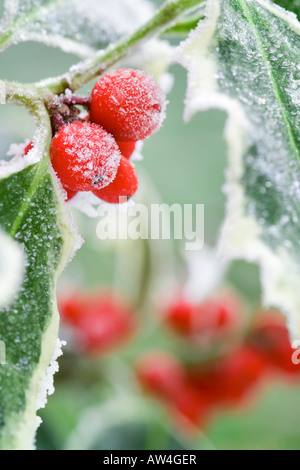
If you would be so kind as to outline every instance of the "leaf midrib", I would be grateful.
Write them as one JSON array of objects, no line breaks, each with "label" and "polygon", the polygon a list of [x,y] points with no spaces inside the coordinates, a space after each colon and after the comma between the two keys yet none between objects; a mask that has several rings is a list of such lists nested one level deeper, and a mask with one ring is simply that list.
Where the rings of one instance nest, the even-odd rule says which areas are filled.
[{"label": "leaf midrib", "polygon": [[34,177],[30,185],[27,193],[24,198],[23,202],[18,210],[18,214],[13,223],[9,231],[9,235],[14,239],[29,209],[32,201],[36,193],[48,170],[48,159],[44,156],[39,164],[37,164],[37,169]]},{"label": "leaf midrib", "polygon": [[290,125],[286,109],[280,95],[279,89],[276,78],[274,75],[272,67],[264,50],[264,47],[259,33],[256,27],[251,11],[248,6],[245,0],[238,0],[252,30],[257,42],[257,46],[261,54],[264,63],[269,73],[274,93],[280,107],[282,115],[287,131],[292,148],[294,152],[298,158],[300,157],[299,150]]}]

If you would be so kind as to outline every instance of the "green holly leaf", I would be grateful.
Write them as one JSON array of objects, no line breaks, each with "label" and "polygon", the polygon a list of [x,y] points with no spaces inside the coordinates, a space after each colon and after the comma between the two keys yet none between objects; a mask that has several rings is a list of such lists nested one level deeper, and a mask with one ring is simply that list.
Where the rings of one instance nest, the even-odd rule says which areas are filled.
[{"label": "green holly leaf", "polygon": [[34,41],[41,42],[54,47],[58,47],[67,52],[83,57],[93,56],[98,49],[106,47],[109,43],[114,42],[123,35],[131,33],[151,16],[153,9],[151,3],[146,0],[112,0],[108,2],[96,0],[56,0],[4,0],[4,14],[0,26],[0,52],[13,44],[24,41]]},{"label": "green holly leaf", "polygon": [[56,305],[55,291],[57,278],[69,257],[74,245],[74,236],[70,229],[68,216],[64,208],[64,204],[48,161],[48,157],[44,157],[41,161],[0,179],[0,228],[12,239],[16,239],[24,254],[24,278],[20,289],[9,307],[0,309],[0,341],[5,344],[7,363],[0,365],[0,449],[27,449],[33,447],[35,431],[38,425],[36,411],[45,404],[47,391],[52,391],[52,376],[57,368],[53,362],[48,371],[49,364],[59,355],[59,345],[57,341],[59,317]]},{"label": "green holly leaf", "polygon": [[229,116],[225,131],[228,148],[229,167],[226,174],[225,192],[228,198],[227,215],[221,236],[220,247],[222,255],[231,258],[243,258],[260,264],[264,304],[281,308],[288,316],[290,326],[295,335],[300,334],[300,297],[299,293],[300,277],[300,121],[299,107],[300,103],[300,26],[295,16],[267,0],[208,0],[206,14],[207,18],[178,49],[178,60],[188,69],[189,79],[185,115],[187,120],[197,112],[213,108],[225,110]]}]

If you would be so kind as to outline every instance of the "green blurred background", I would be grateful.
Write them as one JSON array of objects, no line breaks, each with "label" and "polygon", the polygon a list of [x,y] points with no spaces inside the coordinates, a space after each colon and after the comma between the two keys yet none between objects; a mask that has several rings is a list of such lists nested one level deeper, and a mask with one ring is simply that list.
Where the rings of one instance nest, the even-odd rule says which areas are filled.
[{"label": "green blurred background", "polygon": [[[109,394],[105,386],[91,392],[87,378],[80,384],[81,368],[90,369],[93,376],[98,365],[92,362],[82,364],[76,358],[78,369],[77,381],[73,385],[66,373],[61,380],[57,374],[57,390],[55,395],[49,398],[48,406],[41,414],[44,420],[38,435],[38,449],[51,449],[76,446],[83,434],[74,435],[70,443],[69,436],[80,420],[84,435],[84,422],[88,433],[89,417],[99,414],[96,419],[95,434],[88,444],[90,448],[105,449],[173,448],[250,449],[300,449],[300,388],[277,384],[264,389],[251,408],[238,412],[219,415],[206,431],[205,437],[190,441],[178,435],[171,424],[162,430],[157,417],[163,410],[158,411],[155,404],[148,402],[149,411],[139,417],[139,398],[120,394],[119,404],[127,408],[127,415],[121,423],[109,422],[110,408],[99,410],[95,403],[95,395],[101,400]],[[216,243],[224,215],[225,201],[222,191],[226,161],[226,151],[222,133],[226,116],[219,112],[201,113],[188,123],[182,123],[183,103],[186,86],[186,73],[179,65],[172,65],[171,71],[175,78],[175,84],[168,98],[169,102],[166,121],[161,131],[146,142],[144,149],[144,161],[137,164],[137,172],[146,172],[153,182],[162,200],[169,204],[205,203],[205,239],[208,246]],[[32,43],[25,43],[10,48],[0,55],[0,78],[30,82],[65,72],[78,58],[55,49]],[[63,281],[74,281],[90,286],[113,282],[115,274],[113,260],[115,256],[116,246],[100,246],[100,242],[94,240],[91,245],[87,243],[68,269]],[[3,158],[11,142],[23,142],[26,138],[31,139],[34,131],[34,123],[25,110],[6,105],[0,107],[0,151]],[[259,305],[260,294],[257,268],[237,261],[229,270],[228,279],[245,297],[251,306]],[[161,339],[149,333],[131,348],[107,360],[105,368],[118,370],[118,363],[125,358],[125,362],[140,352],[160,345]],[[96,221],[86,221],[83,216],[76,215],[85,237],[89,230],[94,238]],[[122,262],[129,267],[131,261],[125,258]],[[67,373],[71,364],[63,364]],[[98,424],[103,419],[103,430]],[[124,385],[120,377],[120,389]],[[99,382],[103,379],[99,371]]]}]

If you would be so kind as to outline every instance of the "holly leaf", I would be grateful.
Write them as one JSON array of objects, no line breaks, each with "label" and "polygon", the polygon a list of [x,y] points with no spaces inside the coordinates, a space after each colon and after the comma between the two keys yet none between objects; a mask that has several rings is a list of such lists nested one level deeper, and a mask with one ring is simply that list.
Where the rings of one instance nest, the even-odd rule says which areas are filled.
[{"label": "holly leaf", "polygon": [[[68,216],[65,210],[62,195],[50,168],[48,157],[44,157],[41,161],[0,179],[0,227],[12,239],[17,240],[24,253],[26,261],[24,268],[24,278],[20,289],[9,307],[0,310],[0,340],[5,344],[6,354],[6,363],[0,366],[0,449],[25,449],[32,448],[38,421],[36,415],[37,410],[45,404],[47,392],[53,391],[52,376],[57,367],[52,361],[60,354],[60,346],[57,340],[59,318],[55,298],[56,281],[74,246],[75,237],[70,227]],[[8,263],[12,263],[11,254],[7,253]]]},{"label": "holly leaf", "polygon": [[185,114],[185,119],[190,119],[195,113],[212,108],[224,110],[228,113],[225,135],[228,147],[229,167],[226,174],[227,215],[221,235],[220,248],[222,255],[228,258],[241,258],[260,264],[264,304],[281,308],[288,316],[290,326],[295,335],[300,334],[300,297],[299,293],[300,275],[300,165],[299,157],[300,135],[300,63],[299,59],[300,41],[300,26],[295,16],[267,0],[208,0],[206,18],[178,49],[177,58],[188,70],[188,87]]},{"label": "holly leaf", "polygon": [[131,33],[152,15],[153,9],[151,3],[146,0],[112,0],[108,1],[90,0],[42,0],[4,0],[4,14],[0,26],[0,51],[5,49],[11,45],[24,41],[37,41],[54,47],[58,47],[65,51],[84,57],[92,56],[98,50],[117,40],[123,35]]},{"label": "holly leaf", "polygon": [[275,4],[276,3],[280,6],[295,13],[299,19],[300,17],[300,0],[276,0]]}]

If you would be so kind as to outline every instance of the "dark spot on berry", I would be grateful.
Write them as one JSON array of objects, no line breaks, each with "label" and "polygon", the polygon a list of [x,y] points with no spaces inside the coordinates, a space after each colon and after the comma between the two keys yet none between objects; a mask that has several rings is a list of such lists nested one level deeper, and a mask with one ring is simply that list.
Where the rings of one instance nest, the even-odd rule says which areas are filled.
[{"label": "dark spot on berry", "polygon": [[162,109],[162,108],[161,104],[157,103],[152,106],[153,110],[154,110],[159,113],[161,113]]},{"label": "dark spot on berry", "polygon": [[92,181],[93,185],[97,185],[102,182],[103,182],[104,178],[102,175],[98,175],[92,179]]}]

